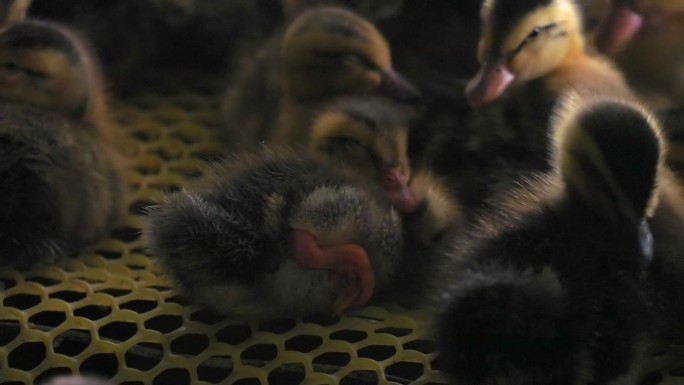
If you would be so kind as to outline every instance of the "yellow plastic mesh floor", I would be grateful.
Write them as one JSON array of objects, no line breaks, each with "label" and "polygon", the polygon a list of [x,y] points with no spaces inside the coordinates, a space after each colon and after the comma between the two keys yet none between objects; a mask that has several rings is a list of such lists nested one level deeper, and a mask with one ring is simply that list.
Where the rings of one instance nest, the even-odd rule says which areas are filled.
[{"label": "yellow plastic mesh floor", "polygon": [[[438,370],[434,346],[426,335],[427,319],[425,314],[397,309],[366,308],[346,317],[324,320],[278,320],[256,323],[225,319],[184,303],[153,261],[145,255],[139,233],[144,208],[162,198],[165,192],[177,190],[202,175],[202,165],[220,155],[214,135],[218,122],[216,93],[206,91],[140,96],[114,104],[117,121],[136,141],[130,152],[132,164],[126,175],[131,195],[126,220],[109,237],[60,267],[51,267],[28,273],[0,269],[0,385],[34,384],[60,373],[96,373],[112,379],[114,383],[132,385],[238,384],[242,385],[291,384],[444,384],[445,380]],[[684,367],[651,376],[648,382],[684,383]]]}]

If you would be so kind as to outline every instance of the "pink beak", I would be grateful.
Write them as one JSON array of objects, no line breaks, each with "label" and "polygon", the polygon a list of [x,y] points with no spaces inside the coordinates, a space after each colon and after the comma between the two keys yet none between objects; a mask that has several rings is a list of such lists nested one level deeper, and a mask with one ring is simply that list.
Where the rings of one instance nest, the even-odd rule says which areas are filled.
[{"label": "pink beak", "polygon": [[399,167],[395,167],[386,171],[385,188],[388,198],[393,205],[395,207],[402,212],[407,213],[413,213],[418,209],[421,203],[408,186],[408,177],[402,173]]},{"label": "pink beak", "polygon": [[408,102],[415,101],[421,98],[420,92],[407,80],[394,70],[391,69],[383,71],[381,74],[382,80],[380,86],[381,91],[395,99]]},{"label": "pink beak", "polygon": [[466,95],[468,102],[472,107],[476,108],[492,102],[501,96],[516,77],[510,70],[507,65],[499,61],[492,64],[488,63],[484,63],[477,74],[468,84],[466,88]]},{"label": "pink beak", "polygon": [[597,37],[596,44],[599,51],[608,54],[614,54],[620,51],[632,38],[639,30],[643,22],[643,18],[628,6],[622,5],[615,5],[600,27]]}]

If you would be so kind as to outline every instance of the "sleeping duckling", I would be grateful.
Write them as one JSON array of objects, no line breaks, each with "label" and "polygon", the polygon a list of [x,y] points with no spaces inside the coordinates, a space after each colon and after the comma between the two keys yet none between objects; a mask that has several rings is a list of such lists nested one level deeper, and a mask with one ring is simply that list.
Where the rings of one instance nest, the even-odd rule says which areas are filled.
[{"label": "sleeping duckling", "polygon": [[0,101],[22,103],[58,112],[72,119],[81,121],[97,134],[104,136],[112,135],[103,83],[98,63],[80,38],[68,29],[58,24],[44,21],[29,20],[9,26],[0,33]]},{"label": "sleeping duckling", "polygon": [[678,300],[684,280],[681,231],[684,227],[684,213],[678,187],[662,164],[664,149],[657,122],[645,109],[631,102],[608,98],[580,98],[576,96],[564,100],[555,122],[555,170],[538,178],[501,201],[490,217],[482,219],[480,229],[458,243],[454,249],[455,273],[447,278],[451,283],[443,295],[444,307],[439,313],[436,330],[445,369],[457,384],[637,384],[644,370],[655,364],[644,357],[661,336],[672,337],[672,330],[682,336],[680,327],[684,314]]},{"label": "sleeping duckling", "polygon": [[19,22],[25,20],[27,11],[31,4],[32,0],[0,0],[0,27],[4,27],[10,24]]},{"label": "sleeping duckling", "polygon": [[386,193],[388,199],[400,212],[411,213],[418,209],[420,202],[410,191],[411,167],[408,157],[408,137],[409,127],[415,114],[415,110],[381,97],[354,97],[341,97],[326,107],[314,120],[310,130],[309,149],[312,153],[317,153],[325,156],[333,163],[352,168],[365,178],[378,184]]},{"label": "sleeping duckling", "polygon": [[467,86],[466,91],[469,103],[476,107],[492,102],[500,97],[510,86],[539,79],[546,90],[556,96],[569,87],[600,95],[627,96],[631,93],[620,73],[607,61],[587,54],[586,43],[583,35],[580,11],[572,0],[486,0],[482,8],[482,34],[478,48],[478,59],[481,64],[480,70]]},{"label": "sleeping duckling", "polygon": [[51,263],[62,257],[72,254],[105,234],[122,212],[123,202],[122,182],[111,149],[93,133],[60,114],[21,104],[0,103],[0,179],[4,181],[3,188],[0,194],[0,265],[28,268],[37,264]]},{"label": "sleeping duckling", "polygon": [[[179,193],[150,213],[143,234],[152,254],[156,256],[183,292],[196,302],[224,314],[261,318],[338,313],[362,306],[370,300],[395,298],[399,292],[414,296],[426,290],[428,277],[434,274],[451,220],[450,213],[455,211],[447,195],[435,189],[428,177],[414,184],[425,203],[420,211],[406,216],[406,228],[410,235],[404,235],[401,215],[394,210],[376,185],[343,168],[305,157],[267,153],[259,158],[236,159],[235,163],[219,169],[205,191]],[[403,256],[405,242],[409,250],[417,250],[415,255]],[[407,282],[396,278],[415,277]],[[429,227],[421,222],[431,218]],[[426,282],[425,287],[417,282]]]},{"label": "sleeping duckling", "polygon": [[654,107],[667,108],[684,104],[684,42],[681,38],[684,34],[684,3],[680,1],[664,0],[614,0],[612,10],[597,34],[597,46],[599,50],[613,56],[618,66],[623,70],[631,85]]},{"label": "sleeping duckling", "polygon": [[321,106],[342,95],[382,94],[398,100],[407,100],[417,97],[417,91],[392,68],[389,47],[380,33],[372,24],[351,12],[333,7],[323,7],[304,12],[291,23],[283,34],[276,36],[268,42],[252,57],[248,57],[242,64],[242,69],[231,82],[230,89],[224,100],[224,108],[228,130],[224,138],[234,148],[254,147],[259,141],[272,140],[281,143],[299,144],[305,143],[312,118]]}]

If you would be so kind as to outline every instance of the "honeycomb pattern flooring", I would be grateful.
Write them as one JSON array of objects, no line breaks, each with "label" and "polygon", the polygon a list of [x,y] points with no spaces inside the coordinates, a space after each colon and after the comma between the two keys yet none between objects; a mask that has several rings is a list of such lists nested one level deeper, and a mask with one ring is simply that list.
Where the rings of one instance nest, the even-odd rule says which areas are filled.
[{"label": "honeycomb pattern flooring", "polygon": [[[180,189],[202,176],[205,165],[220,156],[220,149],[214,136],[218,123],[216,94],[205,90],[160,95],[142,95],[114,103],[116,120],[132,139],[125,147],[130,163],[126,179],[130,192],[127,217],[107,238],[63,264],[29,272],[0,269],[0,385],[30,385],[63,373],[99,374],[116,384],[137,385],[195,385],[212,384],[273,385],[302,384],[330,385],[399,384],[437,385],[445,383],[433,345],[428,336],[426,314],[395,308],[366,308],[342,318],[320,319],[277,320],[255,323],[223,318],[188,304],[176,293],[153,260],[146,255],[140,237],[141,216],[145,215],[145,207],[159,201],[166,193]],[[648,383],[684,384],[684,367],[649,376]]]}]

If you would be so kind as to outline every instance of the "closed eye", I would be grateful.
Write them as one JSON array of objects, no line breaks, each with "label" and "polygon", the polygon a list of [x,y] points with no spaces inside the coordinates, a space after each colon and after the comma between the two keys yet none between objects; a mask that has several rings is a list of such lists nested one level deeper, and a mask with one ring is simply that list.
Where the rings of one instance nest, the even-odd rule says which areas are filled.
[{"label": "closed eye", "polygon": [[362,56],[354,53],[342,52],[325,52],[321,51],[316,53],[316,57],[320,59],[325,62],[332,64],[341,64],[347,66],[360,66],[368,68],[374,68],[376,67]]},{"label": "closed eye", "polygon": [[39,79],[46,79],[51,76],[43,72],[37,71],[27,67],[21,66],[14,62],[9,62],[5,62],[0,65],[3,68],[12,71],[16,71],[21,72],[31,77]]}]

